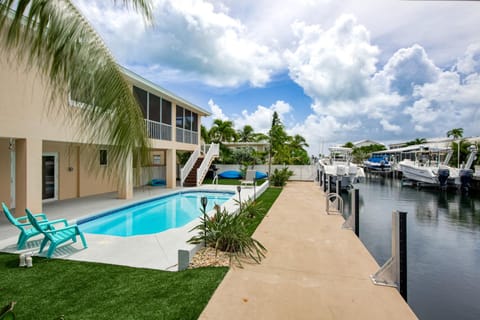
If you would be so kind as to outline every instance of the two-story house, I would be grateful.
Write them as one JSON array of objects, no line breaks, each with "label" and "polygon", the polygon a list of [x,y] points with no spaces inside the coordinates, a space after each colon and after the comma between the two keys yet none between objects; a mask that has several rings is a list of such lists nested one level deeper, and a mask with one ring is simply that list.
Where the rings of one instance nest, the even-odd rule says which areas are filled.
[{"label": "two-story house", "polygon": [[[22,215],[26,207],[34,211],[42,211],[42,202],[89,196],[108,192],[117,191],[120,198],[128,198],[132,196],[134,186],[147,183],[147,177],[155,177],[165,180],[167,188],[175,187],[177,182],[177,151],[193,151],[200,148],[200,140],[199,136],[202,117],[210,115],[209,112],[193,104],[126,69],[122,70],[141,106],[147,131],[151,140],[151,165],[143,170],[144,176],[134,180],[131,168],[127,168],[126,172],[112,178],[101,174],[109,166],[108,147],[91,148],[89,143],[79,134],[79,128],[63,114],[53,113],[48,110],[63,110],[48,107],[50,102],[48,87],[37,72],[15,64],[4,57],[0,57],[0,200],[17,209],[18,214]],[[75,108],[76,102],[67,97],[71,107]],[[98,168],[91,168],[92,157],[97,158],[93,163]]]}]

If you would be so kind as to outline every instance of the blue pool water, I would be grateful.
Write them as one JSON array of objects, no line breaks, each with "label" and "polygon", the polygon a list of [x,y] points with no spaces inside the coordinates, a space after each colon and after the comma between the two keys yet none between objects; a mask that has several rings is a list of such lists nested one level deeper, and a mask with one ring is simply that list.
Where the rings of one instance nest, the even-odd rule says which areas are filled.
[{"label": "blue pool water", "polygon": [[154,199],[85,219],[78,222],[80,229],[87,233],[128,237],[128,236],[143,235],[158,233],[173,228],[181,227],[193,220],[201,216],[201,209],[200,199],[204,196],[208,198],[207,212],[213,209],[215,204],[220,205],[233,197],[234,192],[202,192],[198,191],[178,193]]}]

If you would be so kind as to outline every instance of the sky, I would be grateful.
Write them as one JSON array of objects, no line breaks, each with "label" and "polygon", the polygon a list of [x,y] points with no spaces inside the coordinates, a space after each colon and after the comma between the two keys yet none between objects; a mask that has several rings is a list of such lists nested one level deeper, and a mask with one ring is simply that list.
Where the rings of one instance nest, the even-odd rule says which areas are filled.
[{"label": "sky", "polygon": [[119,64],[213,114],[202,122],[208,129],[214,119],[231,120],[237,130],[248,124],[258,132],[266,133],[270,129],[273,112],[277,112],[288,133],[302,135],[308,141],[310,154],[326,153],[326,146],[369,139],[386,144],[423,138],[446,137],[446,132],[454,128],[463,128],[465,137],[480,136],[480,1],[318,0],[152,0],[153,22],[147,23],[136,13],[104,0],[74,0],[87,19],[101,35]]}]

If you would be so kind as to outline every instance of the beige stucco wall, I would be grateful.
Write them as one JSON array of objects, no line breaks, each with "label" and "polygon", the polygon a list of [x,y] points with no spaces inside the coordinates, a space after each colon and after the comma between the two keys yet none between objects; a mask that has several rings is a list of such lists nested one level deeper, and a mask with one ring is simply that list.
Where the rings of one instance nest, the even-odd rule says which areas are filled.
[{"label": "beige stucco wall", "polygon": [[0,58],[0,104],[1,116],[0,120],[1,128],[0,132],[2,137],[20,138],[39,138],[43,140],[62,141],[72,141],[75,135],[75,129],[64,115],[64,112],[60,112],[51,105],[51,101],[47,96],[47,88],[39,75],[32,71],[16,65],[9,64],[2,58]]},{"label": "beige stucco wall", "polygon": [[[118,176],[108,174],[108,160],[107,162],[107,166],[101,166],[100,163],[98,149],[86,146],[82,146],[79,150],[79,169],[78,167],[79,175],[79,195],[80,197],[109,192],[113,192],[117,190],[116,187],[118,184]],[[107,160],[108,158],[108,150],[107,152]],[[90,160],[93,158],[93,162]]]},{"label": "beige stucco wall", "polygon": [[[27,142],[26,146],[30,146],[29,140],[37,143],[35,151],[41,146],[41,153],[49,152],[58,154],[58,200],[66,199],[114,191],[118,190],[119,176],[105,175],[106,169],[99,166],[99,160],[96,167],[90,168],[92,155],[98,161],[98,150],[92,151],[85,147],[83,139],[86,135],[81,136],[79,126],[72,122],[67,113],[81,112],[81,109],[69,106],[67,97],[62,98],[62,102],[52,103],[49,96],[49,87],[39,74],[35,72],[35,68],[26,67],[13,64],[14,58],[8,61],[3,51],[0,58],[0,201],[10,201],[10,154],[8,150],[8,139],[12,138],[20,141]],[[183,102],[167,95],[161,94],[172,101],[172,141],[151,140],[152,149],[161,149],[165,158],[165,164],[174,164],[173,170],[168,170],[167,178],[170,187],[175,186],[176,175],[175,156],[176,150],[194,151],[198,145],[175,142],[175,110],[176,102],[188,108]],[[28,179],[17,185],[30,187],[28,177],[41,177],[41,155],[31,163],[39,164],[38,168],[31,164],[28,172],[18,172],[15,179]],[[137,81],[135,85],[154,93],[157,91]],[[16,197],[22,201],[30,198],[17,193]],[[21,160],[16,170],[21,170],[21,165],[26,162]],[[199,128],[203,114],[199,112]],[[41,185],[41,179],[33,185]],[[38,198],[35,202],[35,207],[38,207]],[[127,77],[132,84],[135,81]]]}]

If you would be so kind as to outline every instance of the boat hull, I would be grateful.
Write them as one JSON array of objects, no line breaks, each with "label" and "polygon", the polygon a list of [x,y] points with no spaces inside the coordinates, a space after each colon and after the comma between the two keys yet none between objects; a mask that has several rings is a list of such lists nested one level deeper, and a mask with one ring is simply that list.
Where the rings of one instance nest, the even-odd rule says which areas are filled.
[{"label": "boat hull", "polygon": [[425,184],[431,185],[435,185],[440,186],[440,183],[438,177],[437,168],[425,166],[426,167],[416,166],[412,163],[412,164],[403,162],[405,163],[399,163],[400,168],[404,177],[404,178]]}]

